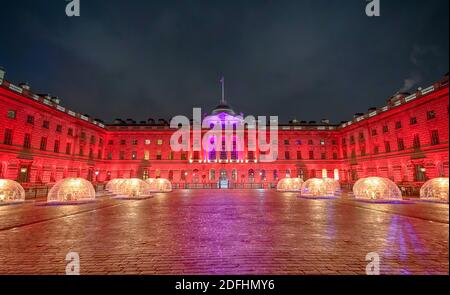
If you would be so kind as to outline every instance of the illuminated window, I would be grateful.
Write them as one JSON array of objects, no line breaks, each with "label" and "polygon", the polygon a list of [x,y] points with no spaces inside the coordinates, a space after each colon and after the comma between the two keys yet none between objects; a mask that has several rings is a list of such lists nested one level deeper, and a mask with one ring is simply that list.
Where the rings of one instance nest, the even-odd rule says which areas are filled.
[{"label": "illuminated window", "polygon": [[146,161],[150,160],[150,154],[148,150],[145,150],[144,153],[144,160],[148,160]]},{"label": "illuminated window", "polygon": [[157,145],[163,145],[163,140],[162,139],[158,139],[157,141]]},{"label": "illuminated window", "polygon": [[150,145],[151,144],[151,140],[150,139],[146,139],[145,141],[145,145]]},{"label": "illuminated window", "polygon": [[334,179],[338,181],[340,179],[339,174],[339,170],[338,169],[334,169]]},{"label": "illuminated window", "polygon": [[132,139],[132,145],[138,145],[138,140],[134,139],[133,141]]},{"label": "illuminated window", "polygon": [[215,170],[213,169],[210,170],[209,179],[211,181],[215,181]]},{"label": "illuminated window", "polygon": [[325,140],[324,139],[320,139],[320,145],[325,145]]},{"label": "illuminated window", "polygon": [[134,151],[132,153],[132,157],[131,155],[132,160],[136,160],[137,158],[137,153],[138,152]]},{"label": "illuminated window", "polygon": [[327,169],[322,169],[322,178],[327,178]]}]

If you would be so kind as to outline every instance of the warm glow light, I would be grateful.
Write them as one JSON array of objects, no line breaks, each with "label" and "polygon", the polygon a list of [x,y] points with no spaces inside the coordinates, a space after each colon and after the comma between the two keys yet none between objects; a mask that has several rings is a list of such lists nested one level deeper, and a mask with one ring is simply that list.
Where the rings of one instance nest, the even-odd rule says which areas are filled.
[{"label": "warm glow light", "polygon": [[25,192],[22,186],[18,183],[14,181],[10,180],[0,179],[0,203],[11,203],[24,202],[25,200]]},{"label": "warm glow light", "polygon": [[300,191],[303,183],[303,180],[299,178],[293,178],[295,179],[288,178],[284,178],[280,180],[277,185],[277,191],[286,192],[296,192]]},{"label": "warm glow light", "polygon": [[161,178],[156,181],[153,179],[148,179],[147,182],[149,184],[149,188],[151,192],[171,192],[172,190],[172,185],[170,181],[167,179]]},{"label": "warm glow light", "polygon": [[318,178],[312,178],[304,182],[301,189],[301,196],[308,197],[331,197],[338,196],[340,190],[340,186],[339,182],[333,179],[327,178],[320,179]]},{"label": "warm glow light", "polygon": [[402,200],[402,195],[400,190],[395,183],[390,180],[386,178],[374,177],[369,177],[358,180],[353,187],[353,191],[355,198],[359,199],[374,200]]},{"label": "warm glow light", "polygon": [[118,182],[118,184],[115,188],[115,189],[114,193],[118,195],[130,197],[142,197],[149,196],[151,195],[150,186],[149,182],[156,182],[155,179],[149,179],[146,181],[141,180],[141,179],[134,178],[132,179],[124,179]]},{"label": "warm glow light", "polygon": [[84,179],[80,178],[66,178],[56,183],[49,192],[47,198],[47,202],[51,203],[54,202],[64,202],[83,201],[94,200],[96,196],[95,190],[92,184],[88,181]]},{"label": "warm glow light", "polygon": [[436,178],[428,181],[424,184],[420,190],[420,199],[425,200],[440,201],[447,202],[448,204],[449,190],[449,178]]}]

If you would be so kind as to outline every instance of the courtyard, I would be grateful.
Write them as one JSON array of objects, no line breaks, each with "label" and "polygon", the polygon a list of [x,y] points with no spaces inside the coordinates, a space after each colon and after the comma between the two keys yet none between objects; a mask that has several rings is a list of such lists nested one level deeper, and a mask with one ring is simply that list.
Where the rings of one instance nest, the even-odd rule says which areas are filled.
[{"label": "courtyard", "polygon": [[294,193],[283,193],[267,190],[177,190],[166,194],[155,194],[153,198],[142,200],[116,200],[100,197],[96,202],[74,206],[50,206],[29,202],[22,205],[0,206],[0,274],[65,274],[67,252],[79,252],[81,274],[292,274],[296,275],[329,274],[366,274],[366,255],[373,251],[380,256],[380,274],[448,274],[449,209],[448,204],[425,203],[408,201],[397,204],[389,203],[377,204],[357,201],[345,196],[339,199],[301,199]]}]

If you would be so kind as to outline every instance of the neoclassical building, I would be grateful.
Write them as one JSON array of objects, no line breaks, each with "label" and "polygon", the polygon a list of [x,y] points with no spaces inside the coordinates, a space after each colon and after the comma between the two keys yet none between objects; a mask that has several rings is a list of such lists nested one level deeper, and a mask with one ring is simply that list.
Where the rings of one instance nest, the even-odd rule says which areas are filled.
[{"label": "neoclassical building", "polygon": [[[202,150],[172,151],[170,142],[172,134],[178,130],[171,128],[168,119],[150,119],[137,122],[131,119],[117,119],[110,123],[105,123],[65,108],[57,98],[33,93],[27,84],[15,85],[5,79],[5,71],[0,70],[0,178],[17,180],[24,185],[51,184],[65,177],[80,177],[99,183],[118,177],[169,178],[177,188],[269,188],[274,187],[279,179],[287,177],[299,177],[305,179],[316,177],[327,177],[339,179],[341,183],[350,185],[361,177],[374,176],[388,177],[403,187],[418,188],[428,179],[448,175],[449,93],[448,74],[439,81],[424,89],[420,88],[414,93],[398,93],[389,99],[385,106],[357,114],[347,122],[333,124],[326,120],[318,122],[293,121],[278,125],[278,157],[276,161],[265,163],[260,161],[260,150],[251,151],[247,149],[249,143],[246,135],[245,149],[241,151]],[[224,113],[228,118],[237,116],[234,110],[224,101],[210,113],[219,116]],[[202,128],[201,134],[207,133],[209,128]]]}]

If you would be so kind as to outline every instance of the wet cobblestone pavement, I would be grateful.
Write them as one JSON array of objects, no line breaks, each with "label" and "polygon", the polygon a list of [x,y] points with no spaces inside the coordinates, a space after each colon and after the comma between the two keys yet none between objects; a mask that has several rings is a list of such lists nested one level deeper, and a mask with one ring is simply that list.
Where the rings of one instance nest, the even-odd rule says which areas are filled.
[{"label": "wet cobblestone pavement", "polygon": [[298,198],[295,194],[252,190],[196,190],[190,191],[178,191],[168,194],[158,194],[153,198],[139,201],[103,199],[94,203],[76,206],[38,206],[33,203],[0,207],[0,274],[65,274],[67,252],[75,251],[80,254],[81,274],[365,274],[367,253],[376,251],[381,257],[381,274],[448,274],[449,205],[445,204],[421,203],[389,204],[369,204],[348,199],[330,200],[310,200]]}]

